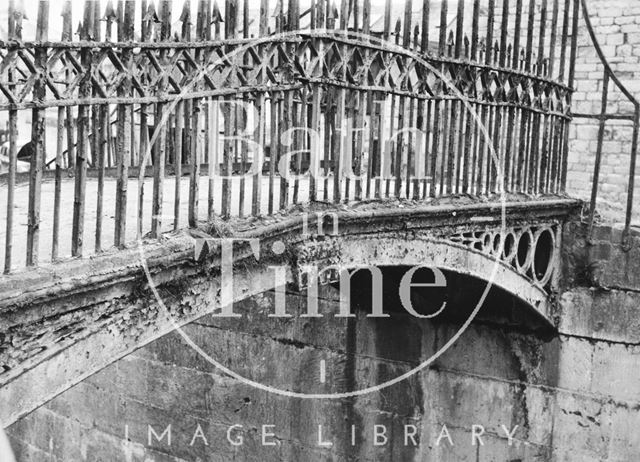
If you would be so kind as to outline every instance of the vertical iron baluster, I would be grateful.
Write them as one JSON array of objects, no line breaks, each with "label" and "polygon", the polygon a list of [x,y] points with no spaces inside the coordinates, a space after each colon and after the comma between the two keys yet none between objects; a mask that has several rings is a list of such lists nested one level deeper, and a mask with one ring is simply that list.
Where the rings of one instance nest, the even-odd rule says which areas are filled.
[{"label": "vertical iron baluster", "polygon": [[547,76],[551,81],[553,78],[553,73],[555,69],[556,44],[557,42],[557,25],[559,13],[559,0],[553,0],[553,8],[551,20],[551,30],[549,48],[548,63]]},{"label": "vertical iron baluster", "polygon": [[429,185],[432,184],[432,176],[433,174],[430,168],[433,155],[430,149],[430,140],[433,135],[432,124],[432,114],[433,100],[430,96],[425,102],[426,114],[424,118],[424,123],[423,123],[425,135],[424,150],[424,178],[422,186],[422,199],[426,199],[428,192]]},{"label": "vertical iron baluster", "polygon": [[522,24],[522,0],[516,0],[516,6],[514,20],[515,18],[514,35],[513,39],[512,58],[512,63],[511,65],[514,70],[519,70],[520,50],[520,43]]},{"label": "vertical iron baluster", "polygon": [[448,0],[442,0],[441,5],[441,10],[439,31],[438,54],[441,56],[445,54],[446,43],[447,39],[447,26],[448,4]]},{"label": "vertical iron baluster", "polygon": [[463,37],[464,11],[464,7],[467,0],[458,0],[457,11],[456,29],[455,44],[455,58],[460,58],[463,50]]},{"label": "vertical iron baluster", "polygon": [[[558,81],[562,83],[563,82],[566,64],[566,54],[568,38],[568,33],[569,25],[571,0],[565,0],[564,4],[563,13],[563,21],[561,38],[560,49],[559,69],[558,74]],[[578,0],[573,0],[575,4]]]},{"label": "vertical iron baluster", "polygon": [[[569,88],[573,88],[575,75],[575,68],[577,49],[578,20],[580,5],[580,0],[573,0],[572,26],[571,29],[571,43],[569,61],[569,67],[567,85]],[[568,121],[565,121],[563,148],[563,153],[561,165],[561,181],[560,179],[561,192],[565,192],[568,162],[569,131],[566,125],[568,125]],[[567,112],[571,105],[571,92],[567,96]]]},{"label": "vertical iron baluster", "polygon": [[633,208],[634,189],[638,148],[638,139],[640,128],[640,105],[636,101],[635,106],[633,122],[633,130],[631,142],[630,164],[629,171],[625,224],[623,232],[623,244],[628,248],[630,244],[629,240],[630,236],[630,231]]},{"label": "vertical iron baluster", "polygon": [[[174,182],[174,217],[173,230],[179,229],[180,223],[181,191],[182,162],[185,142],[188,138],[184,136],[184,132],[187,119],[188,101],[179,100],[175,107],[176,120],[175,129],[175,137]],[[183,7],[179,20],[182,24],[181,31],[181,41],[188,41],[190,37],[190,32],[191,26],[190,22],[191,10],[190,0],[184,0]]]},{"label": "vertical iron baluster", "polygon": [[[499,107],[492,105],[488,102],[496,102],[496,95],[491,93],[490,82],[493,78],[490,74],[487,84],[489,85],[486,89],[486,100],[489,104],[487,105],[488,121],[487,132],[492,139],[487,140],[487,153],[486,178],[485,193],[494,192],[495,186],[495,178],[500,161],[499,142],[497,136],[501,122],[500,117],[501,117]],[[488,7],[485,64],[489,66],[496,64],[495,59],[496,47],[494,41],[495,13],[495,0],[489,0]]]},{"label": "vertical iron baluster", "polygon": [[527,18],[527,36],[525,56],[525,70],[530,73],[531,70],[532,63],[533,43],[534,36],[535,4],[535,0],[531,0],[529,4],[529,8]]},{"label": "vertical iron baluster", "polygon": [[[33,148],[31,155],[29,181],[28,227],[27,234],[27,253],[26,262],[27,266],[37,265],[39,253],[40,214],[42,174],[45,160],[45,135],[46,125],[44,108],[37,107],[32,110],[32,125],[31,140]],[[40,74],[36,79],[33,85],[33,98],[35,102],[40,103],[46,98],[46,85],[44,79],[46,74],[47,56],[47,48],[39,44],[35,50],[35,56],[34,65]],[[49,0],[40,0],[38,7],[36,35],[36,41],[46,41],[48,30]]]},{"label": "vertical iron baluster", "polygon": [[[102,134],[104,130],[103,117],[103,105],[92,105],[92,120],[91,147],[93,163],[93,167],[98,169],[98,178],[96,204],[95,251],[100,252],[102,248],[102,227],[104,176],[104,159],[102,147]],[[93,9],[92,40],[100,43],[100,18],[99,3]],[[99,95],[99,86],[94,83],[92,90],[92,96],[95,97]],[[59,150],[62,151],[62,134],[60,131],[59,136]],[[64,112],[59,109],[58,118],[64,118]]]},{"label": "vertical iron baluster", "polygon": [[411,199],[411,171],[414,160],[412,153],[414,150],[414,146],[413,139],[415,134],[414,129],[415,98],[409,96],[408,117],[407,144],[406,153],[406,168],[405,199]]},{"label": "vertical iron baluster", "polygon": [[[523,191],[532,192],[532,179],[531,177],[533,173],[531,168],[533,159],[532,145],[533,135],[531,128],[535,131],[536,119],[536,114],[529,109],[525,109],[527,113],[526,117],[527,121],[527,149],[525,153],[526,161],[522,159],[525,163],[525,175],[523,175]],[[535,1],[530,1],[527,19],[527,38],[525,52],[525,69],[528,73],[532,71],[532,62],[535,16]],[[533,83],[528,79],[526,79],[524,85],[527,94]],[[529,105],[533,104],[533,101],[529,101]],[[531,123],[533,119],[533,126]]]},{"label": "vertical iron baluster", "polygon": [[[373,175],[373,164],[374,160],[373,137],[373,106],[374,92],[367,90],[365,98],[366,104],[362,107],[363,113],[363,129],[367,115],[369,115],[368,150],[366,170],[366,181],[364,194],[366,198],[371,198],[371,183]],[[368,36],[370,33],[371,11],[371,0],[364,0],[363,4],[362,31],[363,35]],[[370,54],[368,48],[365,52],[365,61],[369,58]],[[364,82],[365,86],[369,84],[368,79],[366,75]],[[365,135],[363,131],[363,140]],[[364,141],[363,146],[364,149]]]},{"label": "vertical iron baluster", "polygon": [[[241,159],[239,186],[239,216],[243,218],[244,214],[246,198],[245,199],[246,178],[248,159],[248,146],[246,142],[240,141],[240,161]],[[248,131],[249,115],[245,108],[248,107],[250,99],[248,93],[243,93],[242,98],[242,106],[239,108],[240,126],[243,131]],[[242,4],[242,37],[246,40],[249,36],[249,0],[244,0]],[[243,69],[247,69],[249,65],[248,58],[248,54],[245,50],[242,54],[244,59],[241,64]]]},{"label": "vertical iron baluster", "polygon": [[598,191],[602,151],[606,119],[606,110],[608,98],[608,91],[610,75],[606,66],[605,68],[603,78],[603,84],[601,99],[601,104],[597,142],[594,165],[594,171],[592,181],[592,188],[590,202],[588,235],[591,239],[593,229],[596,206],[597,195]]},{"label": "vertical iron baluster", "polygon": [[[4,266],[4,273],[7,274],[11,271],[12,261],[13,233],[13,223],[17,161],[17,146],[18,132],[17,120],[18,114],[16,109],[9,109],[9,123],[8,127],[9,133],[9,160],[7,180],[7,203],[6,224]],[[20,39],[21,29],[22,14],[20,10],[15,8],[15,0],[9,0],[8,9],[8,39]],[[8,81],[8,86],[11,90],[15,89],[13,81],[16,76],[12,69],[15,65],[15,59],[10,65],[7,75]]]},{"label": "vertical iron baluster", "polygon": [[423,0],[422,22],[421,31],[421,51],[423,55],[427,53],[429,46],[429,30],[430,0]]},{"label": "vertical iron baluster", "polygon": [[[62,176],[62,171],[64,163],[63,155],[64,147],[65,125],[65,110],[64,106],[58,106],[58,116],[55,170],[53,226],[52,247],[51,253],[52,261],[57,261],[59,254],[59,238],[60,216]],[[70,41],[72,37],[72,9],[70,0],[66,0],[62,6],[63,28],[61,39],[63,41]],[[96,217],[96,251],[99,251],[99,231],[101,227],[102,193],[100,182],[100,174],[104,175],[104,164],[102,163],[99,173],[98,183],[98,200]]]},{"label": "vertical iron baluster", "polygon": [[545,59],[544,50],[544,46],[546,37],[547,7],[547,0],[541,0],[540,20],[539,21],[540,25],[539,30],[539,38],[537,52],[538,57],[537,64],[538,67],[537,72],[539,76],[544,75],[544,57]]},{"label": "vertical iron baluster", "polygon": [[[190,148],[190,160],[191,166],[189,188],[189,199],[188,222],[189,227],[196,227],[198,218],[199,198],[200,162],[199,137],[200,128],[199,128],[201,108],[200,107],[201,102],[199,98],[193,98],[189,104],[191,111],[189,115],[191,124],[188,129],[185,122],[185,128],[190,132],[189,136]],[[195,35],[196,40],[204,40],[205,32],[204,33],[206,10],[208,9],[206,0],[200,0],[198,4]],[[194,61],[198,66],[202,58],[202,50],[196,48],[194,56]],[[201,84],[198,82],[193,85],[196,92],[200,89]]]},{"label": "vertical iron baluster", "polygon": [[[455,129],[452,129],[456,124],[455,120],[457,116],[457,112],[455,108],[455,102],[452,98],[454,93],[449,84],[443,85],[444,107],[444,113],[443,126],[449,136],[443,136],[442,149],[442,154],[440,192],[441,195],[452,192],[451,185],[454,164],[453,163],[453,147],[455,140]],[[447,44],[447,54],[450,59],[453,53],[453,33],[451,30]]]},{"label": "vertical iron baluster", "polygon": [[355,157],[353,160],[353,164],[354,172],[356,176],[354,197],[356,201],[362,200],[362,157],[364,141],[364,123],[367,106],[367,92],[359,91],[357,94],[357,111],[355,117],[355,128],[354,132],[355,138],[354,143]]},{"label": "vertical iron baluster", "polygon": [[[123,247],[125,243],[126,235],[127,201],[128,177],[128,168],[130,164],[132,143],[131,136],[131,112],[127,104],[118,104],[118,124],[117,129],[118,137],[116,145],[117,164],[116,217],[115,223],[114,246]],[[118,16],[118,41],[124,41],[134,40],[134,2],[130,0],[119,1]],[[128,75],[119,86],[118,94],[123,98],[129,97],[131,92],[131,79]],[[122,55],[123,64],[129,68],[131,64],[132,54],[131,50],[123,50]],[[81,160],[80,147],[81,119],[79,110],[79,117],[78,162],[83,164],[86,172],[86,163]],[[141,208],[143,204],[139,203],[137,207]]]},{"label": "vertical iron baluster", "polygon": [[[344,88],[337,88],[337,105],[335,121],[335,129],[332,147],[333,154],[334,186],[334,195],[333,200],[335,204],[341,202],[342,164],[342,140],[345,135],[344,131],[345,129],[344,123],[346,103],[346,92]],[[347,28],[349,17],[349,0],[342,0],[341,4],[339,28],[344,31],[348,29]],[[346,69],[347,63],[343,62],[341,67],[342,71],[338,79],[346,80]],[[345,46],[341,46],[341,59],[344,59]]]},{"label": "vertical iron baluster", "polygon": [[[81,104],[78,108],[77,139],[78,141],[75,166],[74,209],[72,231],[72,256],[82,256],[84,220],[88,145],[89,105]],[[95,2],[85,1],[83,20],[81,30],[81,40],[89,40],[90,23],[93,17],[92,10]],[[83,78],[79,88],[79,97],[84,98],[89,97],[91,92],[90,77],[88,72]],[[84,69],[91,68],[91,52],[84,48],[81,52],[81,63]],[[115,220],[118,225],[118,213]]]},{"label": "vertical iron baluster", "polygon": [[[139,144],[140,160],[139,167],[144,168],[149,159],[143,161],[147,156],[151,158],[151,152],[149,144],[149,132],[147,108],[147,104],[144,103],[140,105],[140,127]],[[143,42],[150,41],[151,39],[153,21],[156,15],[154,3],[147,4],[144,0],[141,4],[141,38]],[[137,224],[137,238],[142,240],[143,234],[143,228],[144,208],[142,205],[144,202],[144,181],[138,181],[138,187],[137,191],[138,197]],[[148,79],[147,75],[143,77],[144,78]]]},{"label": "vertical iron baluster", "polygon": [[[401,95],[399,98],[398,119],[398,136],[396,141],[395,164],[395,175],[394,194],[396,198],[400,198],[402,186],[402,164],[404,152],[404,131],[406,103],[406,97]],[[411,39],[411,12],[412,4],[411,0],[405,0],[404,19],[404,27],[402,35],[402,46],[408,49]],[[402,82],[400,80],[400,89],[405,91],[408,83],[409,75],[408,72]],[[399,35],[401,22],[399,18],[395,32]],[[409,166],[407,162],[407,173]],[[396,135],[392,132],[391,136]],[[407,176],[407,183],[409,181]]]},{"label": "vertical iron baluster", "polygon": [[[161,232],[162,223],[164,182],[166,155],[166,122],[163,120],[165,103],[156,103],[156,113],[154,118],[156,141],[154,145],[153,182],[152,214],[151,237],[158,238]],[[160,41],[165,42],[171,37],[171,0],[161,0],[159,4],[160,10]],[[156,90],[161,97],[164,96],[167,84],[167,79],[165,75],[160,79]],[[161,65],[165,64],[166,51],[161,49],[159,53],[158,59]]]},{"label": "vertical iron baluster", "polygon": [[[476,84],[478,78],[482,76],[482,71],[475,66],[471,69],[472,81],[472,85],[470,89],[474,98],[473,109],[473,127],[468,136],[470,137],[469,146],[473,143],[470,159],[470,183],[468,192],[471,192],[477,188],[476,173],[480,156],[479,151],[479,144],[477,141],[479,134],[479,121],[480,115],[477,113],[482,111],[481,106],[478,101],[478,94]],[[472,15],[472,26],[470,46],[470,61],[480,61],[478,58],[479,32],[480,0],[474,0]]]},{"label": "vertical iron baluster", "polygon": [[[232,184],[233,162],[237,154],[236,150],[237,144],[235,140],[231,139],[235,134],[237,121],[237,110],[235,97],[229,96],[225,96],[223,109],[224,119],[224,135],[222,167],[222,214],[224,218],[230,217],[231,213],[233,182]],[[226,0],[225,5],[225,39],[227,40],[236,38],[237,32],[237,0]],[[233,55],[231,65],[235,67],[237,57]],[[228,53],[233,50],[227,45],[225,52]]]},{"label": "vertical iron baluster", "polygon": [[[453,143],[450,143],[450,179],[448,189],[449,192],[459,193],[460,183],[460,177],[462,169],[462,151],[464,147],[462,140],[464,129],[464,110],[466,106],[456,98],[452,102],[451,137],[456,136],[457,149],[453,150]],[[460,58],[463,52],[464,39],[463,41],[464,10],[465,0],[458,0],[457,10],[456,29],[454,55],[456,59]],[[457,122],[458,114],[459,114],[460,125],[458,126]],[[455,176],[455,190],[453,187],[453,180]],[[458,71],[462,71],[462,67],[458,65]]]},{"label": "vertical iron baluster", "polygon": [[[546,117],[540,112],[534,113],[534,147],[532,159],[532,171],[533,177],[531,182],[529,191],[535,193],[540,192],[542,178],[547,165],[544,139],[540,140],[540,136],[546,136]],[[547,0],[541,0],[539,37],[537,52],[537,75],[540,76],[544,75],[544,46],[546,35],[546,24]],[[536,81],[533,85],[537,105],[534,101],[534,106],[541,111],[545,111],[542,102],[543,92],[542,83]]]},{"label": "vertical iron baluster", "polygon": [[[252,215],[257,216],[261,214],[262,178],[262,173],[264,157],[264,151],[266,140],[266,92],[261,90],[257,96],[257,107],[258,117],[257,138],[258,152],[254,153],[252,162],[254,170],[252,190]],[[269,0],[261,0],[260,7],[259,32],[258,30],[259,37],[264,37],[268,35],[268,8]],[[259,83],[263,85],[266,83],[266,66],[263,66],[262,70],[259,76]]]},{"label": "vertical iron baluster", "polygon": [[429,196],[432,198],[436,197],[436,189],[439,179],[438,171],[437,170],[439,158],[440,127],[440,116],[442,109],[441,105],[442,103],[441,95],[437,95],[433,102],[434,109],[433,110],[434,116],[432,136],[431,163],[430,169],[431,177],[431,181],[429,191]]}]

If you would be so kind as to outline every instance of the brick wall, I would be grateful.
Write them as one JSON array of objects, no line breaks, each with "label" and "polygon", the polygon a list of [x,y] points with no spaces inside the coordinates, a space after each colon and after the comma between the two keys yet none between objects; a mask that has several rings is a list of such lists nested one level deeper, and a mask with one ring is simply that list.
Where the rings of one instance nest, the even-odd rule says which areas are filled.
[{"label": "brick wall", "polygon": [[[640,0],[589,0],[588,5],[592,23],[603,52],[617,76],[633,95],[640,100]],[[608,121],[605,128],[598,208],[602,211],[620,210],[626,205],[632,133],[631,121]],[[598,125],[596,120],[575,118],[570,133],[570,146],[567,188],[569,193],[587,199],[590,195],[597,141]],[[584,25],[579,34],[576,67],[576,92],[573,99],[573,112],[578,113],[596,114],[600,113],[603,88],[603,68]],[[608,113],[629,114],[633,112],[633,106],[611,82],[609,89]],[[640,202],[640,175],[636,174],[635,203]],[[635,220],[640,217],[640,207],[635,206]]]}]

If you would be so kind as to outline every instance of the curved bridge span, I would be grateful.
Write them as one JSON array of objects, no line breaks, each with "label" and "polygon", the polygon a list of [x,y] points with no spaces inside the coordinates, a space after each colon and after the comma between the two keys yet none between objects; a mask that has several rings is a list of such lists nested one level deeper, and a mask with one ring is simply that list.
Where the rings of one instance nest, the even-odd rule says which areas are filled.
[{"label": "curved bridge span", "polygon": [[[598,316],[610,316],[613,324],[637,318],[633,296],[611,305],[624,316],[588,304],[587,289],[568,294],[561,278],[638,291],[631,247],[619,251],[593,240],[599,174],[607,121],[625,119],[633,123],[625,226],[621,236],[630,243],[640,104],[621,84],[599,49],[584,0],[388,0],[377,11],[370,0],[261,0],[254,11],[252,1],[226,0],[222,11],[214,0],[185,1],[178,17],[170,0],[144,1],[141,15],[134,0],[86,1],[78,24],[76,2],[39,0],[38,11],[27,19],[19,1],[7,2],[8,36],[0,38],[0,425],[19,427],[54,398],[139,354],[152,350],[179,327],[215,329],[225,313],[255,322],[258,311],[261,332],[283,328],[268,341],[291,347],[292,357],[273,347],[271,360],[251,358],[263,342],[233,342],[252,329],[242,324],[237,336],[215,338],[243,355],[229,355],[228,361],[265,371],[280,361],[276,375],[289,367],[305,336],[343,334],[339,342],[328,342],[346,365],[337,380],[354,386],[387,375],[386,362],[373,368],[351,359],[356,353],[376,357],[391,337],[398,351],[379,356],[403,363],[398,371],[448,342],[442,335],[477,317],[485,338],[474,337],[464,351],[514,345],[512,355],[486,356],[487,364],[509,359],[508,373],[488,378],[498,394],[511,387],[523,412],[519,424],[537,438],[538,432],[530,423],[544,421],[551,394],[533,398],[523,383],[535,384],[534,395],[549,385],[560,394],[574,386],[582,399],[584,388],[573,367],[578,356],[599,362],[595,345],[581,345],[592,337],[615,344],[601,332],[582,332],[581,322],[601,326]],[[582,202],[569,197],[566,191],[572,118],[591,118],[599,123],[587,239],[577,222]],[[586,26],[604,70],[600,114],[572,113],[580,28]],[[413,315],[396,287],[408,280],[410,305],[424,319],[384,326],[368,324],[370,338],[355,329],[388,312]],[[580,417],[579,425],[599,425],[600,411],[591,417],[553,397],[558,418],[544,434],[550,447],[565,416]],[[308,300],[323,300],[323,317],[350,318],[353,310],[359,323],[306,324],[306,317],[317,317]],[[607,111],[608,86],[616,87],[633,109],[627,115]],[[288,326],[277,309],[280,296],[300,322]],[[142,376],[139,386],[180,388],[176,377],[153,383]],[[588,252],[614,252],[606,255],[606,265],[594,269]],[[413,269],[429,269],[432,280],[413,283]],[[614,370],[598,365],[589,379],[596,382]],[[297,363],[307,373],[305,361],[316,361],[316,349]],[[422,384],[413,393],[420,408],[424,402]],[[471,380],[472,404],[483,389]],[[341,297],[321,299],[318,287]],[[298,386],[298,374],[280,374]],[[459,407],[457,398],[447,398],[452,410]],[[513,423],[520,407],[507,410]],[[427,297],[434,285],[438,304]],[[345,421],[342,409],[329,415]],[[159,375],[179,363],[163,364]],[[61,37],[52,18],[61,18]],[[357,351],[356,339],[369,347]],[[611,357],[624,358],[613,346]]]},{"label": "curved bridge span", "polygon": [[[169,236],[160,243],[149,241],[143,247],[109,253],[86,260],[70,261],[67,265],[21,273],[2,279],[1,315],[8,325],[3,342],[15,347],[3,350],[0,395],[3,422],[10,423],[86,377],[175,328],[220,310],[224,305],[225,277],[221,272],[222,258],[220,236],[231,231],[208,226],[186,233],[182,232]],[[309,283],[309,274],[305,269],[311,265],[321,270],[320,283],[333,282],[330,268],[352,270],[363,267],[392,266],[427,266],[492,282],[493,286],[520,298],[523,307],[553,329],[553,300],[550,295],[556,282],[562,225],[576,210],[577,203],[571,200],[557,199],[544,201],[506,204],[505,229],[502,229],[502,209],[499,203],[461,203],[426,207],[397,203],[390,207],[381,204],[353,209],[295,210],[269,222],[236,221],[234,225],[233,272],[231,295],[233,303],[276,288],[284,282],[293,290],[303,290]],[[155,287],[167,308],[158,305],[143,271],[142,261],[147,265]],[[274,266],[284,269],[284,281],[274,277]],[[332,235],[334,222],[339,234]]]}]

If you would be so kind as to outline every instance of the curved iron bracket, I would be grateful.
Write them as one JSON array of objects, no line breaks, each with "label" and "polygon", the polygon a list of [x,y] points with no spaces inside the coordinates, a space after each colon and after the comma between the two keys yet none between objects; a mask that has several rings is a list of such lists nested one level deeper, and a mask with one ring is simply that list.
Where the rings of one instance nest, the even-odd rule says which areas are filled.
[{"label": "curved iron bracket", "polygon": [[[581,0],[583,19],[592,42],[604,69],[602,102],[600,114],[596,117],[599,121],[599,127],[590,205],[588,238],[592,237],[600,171],[605,124],[607,120],[622,118],[619,116],[606,113],[606,108],[608,96],[608,84],[610,78],[616,86],[634,106],[634,115],[627,118],[633,122],[633,131],[631,148],[626,210],[625,215],[625,224],[623,234],[623,247],[627,250],[631,249],[630,231],[633,208],[634,183],[638,148],[638,135],[640,124],[640,103],[618,78],[603,53],[594,31],[588,12],[586,0]],[[586,117],[576,113],[575,117]]]}]

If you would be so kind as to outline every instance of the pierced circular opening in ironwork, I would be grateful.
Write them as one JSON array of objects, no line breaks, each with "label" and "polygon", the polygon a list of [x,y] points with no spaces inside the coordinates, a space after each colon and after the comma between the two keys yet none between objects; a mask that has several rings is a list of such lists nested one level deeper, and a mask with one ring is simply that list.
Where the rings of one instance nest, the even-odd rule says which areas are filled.
[{"label": "pierced circular opening in ironwork", "polygon": [[512,232],[508,232],[505,236],[504,241],[504,246],[502,251],[502,255],[505,260],[509,262],[513,259],[517,250],[516,245],[516,237]]},{"label": "pierced circular opening in ironwork", "polygon": [[493,239],[492,234],[488,232],[487,232],[482,235],[483,244],[483,251],[489,253],[491,253],[492,249],[492,245]]},{"label": "pierced circular opening in ironwork", "polygon": [[538,233],[534,247],[534,256],[532,264],[533,275],[535,280],[543,285],[547,283],[551,275],[554,250],[554,236],[550,229],[544,229]]},{"label": "pierced circular opening in ironwork", "polygon": [[533,241],[533,237],[530,231],[526,231],[521,234],[518,241],[517,252],[516,260],[518,268],[522,270],[527,267],[530,257],[531,248]]},{"label": "pierced circular opening in ironwork", "polygon": [[493,238],[493,254],[499,254],[501,251],[502,238],[502,234],[500,233],[496,233]]}]

